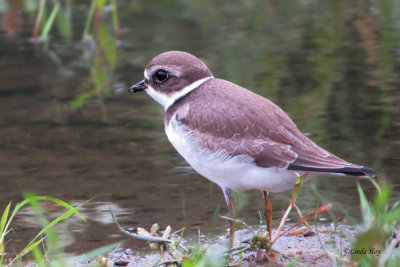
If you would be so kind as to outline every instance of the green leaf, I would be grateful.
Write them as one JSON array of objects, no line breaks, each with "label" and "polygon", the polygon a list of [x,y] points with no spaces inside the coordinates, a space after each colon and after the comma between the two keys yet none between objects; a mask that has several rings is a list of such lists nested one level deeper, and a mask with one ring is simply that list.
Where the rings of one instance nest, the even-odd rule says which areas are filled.
[{"label": "green leaf", "polygon": [[[38,246],[35,246],[32,250],[32,254],[33,254],[36,261],[40,267],[46,267],[46,265],[44,261],[45,260],[45,256],[42,252]],[[43,241],[39,243],[40,245]]]},{"label": "green leaf", "polygon": [[81,256],[77,256],[67,260],[72,264],[67,264],[67,266],[71,266],[76,265],[77,262],[84,262],[89,261],[95,259],[116,249],[119,247],[120,247],[121,243],[113,243],[115,244],[108,245],[91,251]]},{"label": "green leaf", "polygon": [[107,29],[104,24],[104,23],[99,24],[98,32],[101,46],[108,63],[110,64],[112,70],[113,69],[114,70],[116,66],[117,60],[117,51],[116,42],[115,38],[112,37]]},{"label": "green leaf", "polygon": [[3,213],[0,223],[0,233],[3,233],[4,229],[5,231],[5,227],[7,220],[8,216],[11,205],[11,203],[10,201]]},{"label": "green leaf", "polygon": [[69,210],[65,213],[62,215],[58,217],[52,221],[47,225],[38,233],[34,239],[41,235],[49,229],[55,226],[56,224],[65,219],[76,213],[77,211],[81,206],[81,205],[77,207]]},{"label": "green leaf", "polygon": [[393,210],[397,208],[400,204],[400,200],[399,200],[395,202],[392,207]]},{"label": "green leaf", "polygon": [[[17,212],[25,205],[29,202],[25,200],[23,202],[19,203],[14,207],[13,211],[6,224],[1,233],[0,231],[1,236],[0,239],[0,243],[2,243],[3,242],[6,235],[9,231],[8,232],[8,228]],[[3,215],[4,217],[4,214]]]},{"label": "green leaf", "polygon": [[112,17],[114,28],[116,32],[117,35],[119,35],[120,28],[118,12],[117,5],[117,1],[115,0],[111,0],[112,12]]},{"label": "green leaf", "polygon": [[[44,237],[39,240],[29,245],[29,246],[22,250],[19,256],[20,257],[22,257],[30,252],[34,249],[40,244],[41,244],[46,237]],[[37,260],[43,257],[37,257],[39,258],[35,260]],[[37,253],[36,255],[38,255]]]},{"label": "green leaf", "polygon": [[[33,194],[25,194],[25,198],[31,200],[29,203],[36,216],[42,227],[45,227],[49,222],[45,216],[40,204]],[[46,235],[51,245],[55,245],[57,243],[57,239],[56,235],[52,229],[50,228],[46,231]],[[35,255],[36,251],[34,251]]]},{"label": "green leaf", "polygon": [[89,31],[90,30],[94,15],[96,8],[97,2],[96,0],[92,0],[92,2],[89,11],[88,16],[85,23],[82,39],[84,40],[88,39]]},{"label": "green leaf", "polygon": [[53,8],[53,9],[42,30],[42,34],[41,35],[42,39],[45,39],[50,31],[54,23],[55,18],[59,10],[59,4],[57,3]]},{"label": "green leaf", "polygon": [[107,74],[105,68],[104,64],[102,62],[101,58],[95,58],[94,67],[92,67],[92,78],[95,84],[95,90],[98,95],[104,92],[107,92],[108,90]]},{"label": "green leaf", "polygon": [[91,90],[91,91],[83,93],[79,95],[75,98],[69,102],[69,107],[71,108],[75,108],[83,105],[94,96],[95,96],[96,92],[95,90]]},{"label": "green leaf", "polygon": [[387,185],[385,185],[380,189],[382,190],[378,191],[375,197],[374,204],[375,213],[378,214],[380,214],[384,216],[388,209],[388,205],[387,203],[389,198],[390,198],[392,191],[392,190],[391,186]]},{"label": "green leaf", "polygon": [[64,38],[69,44],[72,39],[72,27],[71,22],[68,18],[68,16],[66,13],[67,11],[64,12],[59,12],[58,16],[57,17],[57,22],[56,20],[58,30],[63,38]]},{"label": "green leaf", "polygon": [[385,220],[388,225],[392,225],[393,222],[397,222],[395,223],[400,224],[400,208],[399,208],[395,210],[390,212],[385,216]]},{"label": "green leaf", "polygon": [[214,235],[216,227],[217,217],[219,213],[220,209],[220,206],[218,205],[213,214],[212,219],[212,224],[210,237],[213,238],[214,238]]},{"label": "green leaf", "polygon": [[58,223],[74,214],[78,215],[81,218],[86,221],[83,217],[77,210],[83,205],[81,205],[74,207],[67,203],[59,199],[51,197],[43,196],[38,196],[30,194],[25,194],[26,199],[22,202],[17,204],[8,222],[6,227],[8,227],[11,219],[15,216],[16,212],[24,206],[29,203],[31,204],[34,210],[37,204],[37,201],[41,200],[45,200],[53,202],[58,204],[68,209],[64,214],[58,217],[43,227],[43,228],[30,242],[16,257],[11,260],[10,265],[16,261],[22,259],[20,258],[33,250],[34,256],[41,258],[45,257],[38,248],[36,248],[46,237],[38,239],[40,237],[46,232],[47,237],[50,237],[50,234],[55,232],[49,231]]},{"label": "green leaf", "polygon": [[11,264],[16,260],[21,259],[22,256],[27,254],[27,252],[26,251],[33,246],[33,248],[39,244],[41,240],[36,241],[43,233],[48,232],[48,230],[56,225],[56,224],[65,219],[76,213],[80,206],[79,206],[75,208],[67,211],[67,212],[57,218],[44,227],[31,241],[26,248],[21,251],[10,263]]},{"label": "green leaf", "polygon": [[34,195],[26,194],[26,201],[32,202],[30,201],[35,200],[45,200],[53,202],[58,204],[64,207],[69,210],[74,210],[74,213],[78,216],[84,221],[86,222],[86,220],[77,210],[77,208],[83,206],[81,205],[77,206],[79,207],[74,207],[66,202],[60,199],[52,197],[44,196],[38,196]]},{"label": "green leaf", "polygon": [[368,223],[368,218],[371,218],[372,214],[371,207],[359,183],[357,185],[360,198],[360,202],[362,215],[364,224],[367,225]]},{"label": "green leaf", "polygon": [[29,12],[29,13],[37,11],[39,8],[38,1],[36,0],[25,0],[24,2],[24,6],[23,8],[25,12]]},{"label": "green leaf", "polygon": [[5,229],[7,221],[9,212],[11,205],[11,201],[7,206],[3,213],[0,224],[0,253],[4,253],[4,239],[6,235],[8,232],[6,228]]},{"label": "green leaf", "polygon": [[378,183],[373,179],[369,177],[366,178],[374,185],[378,192],[379,195],[381,193],[381,189]]},{"label": "green leaf", "polygon": [[97,3],[97,8],[101,10],[103,10],[106,4],[107,0],[98,0],[96,1]]},{"label": "green leaf", "polygon": [[293,267],[297,266],[297,262],[299,261],[299,258],[296,258],[294,259],[285,266],[288,267]]}]

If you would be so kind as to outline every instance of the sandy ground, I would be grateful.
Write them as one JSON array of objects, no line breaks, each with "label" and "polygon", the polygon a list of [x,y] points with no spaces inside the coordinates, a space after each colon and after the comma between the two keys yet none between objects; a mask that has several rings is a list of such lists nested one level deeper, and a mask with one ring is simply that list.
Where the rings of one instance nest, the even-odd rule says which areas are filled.
[{"label": "sandy ground", "polygon": [[[240,257],[243,261],[241,266],[284,266],[294,260],[297,261],[296,266],[304,266],[308,265],[325,267],[343,264],[345,265],[349,258],[351,245],[354,239],[355,227],[344,225],[338,226],[335,228],[333,224],[330,226],[313,226],[313,233],[304,227],[296,228],[307,230],[303,232],[295,235],[288,234],[279,238],[274,245],[273,249],[280,252],[281,256],[268,263],[264,251],[259,249],[244,252]],[[155,250],[155,252],[144,255],[140,255],[128,248],[120,248],[100,260],[110,266],[153,266],[169,258],[167,257],[162,258],[161,254]],[[236,232],[235,239],[235,246],[241,246],[253,236],[250,230],[241,230]],[[207,251],[212,253],[227,247],[227,236],[220,236]],[[231,266],[239,266],[234,264]]]}]

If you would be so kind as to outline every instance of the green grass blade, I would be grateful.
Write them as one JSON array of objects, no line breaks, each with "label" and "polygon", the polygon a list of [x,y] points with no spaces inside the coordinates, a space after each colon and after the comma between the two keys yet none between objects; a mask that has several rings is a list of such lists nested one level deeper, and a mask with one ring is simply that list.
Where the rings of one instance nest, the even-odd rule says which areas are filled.
[{"label": "green grass blade", "polygon": [[97,4],[97,0],[92,0],[92,2],[89,11],[88,16],[85,23],[82,39],[84,40],[88,38],[89,32],[93,19]]},{"label": "green grass blade", "polygon": [[105,7],[108,0],[97,0],[97,8],[101,10],[103,10]]},{"label": "green grass blade", "polygon": [[4,232],[6,232],[11,222],[15,216],[16,214],[19,210],[30,202],[30,200],[26,199],[25,200],[20,203],[19,203],[15,206],[13,211],[10,217],[9,218],[9,219],[6,226],[5,227]]},{"label": "green grass blade", "polygon": [[[41,244],[46,237],[45,237],[41,238],[41,239],[34,242],[21,251],[18,257],[20,258],[27,254],[33,250],[40,244]],[[42,258],[44,257],[41,257],[38,259]],[[37,253],[36,255],[38,255]],[[36,260],[38,260],[37,258]]]},{"label": "green grass blade", "polygon": [[7,234],[9,232],[5,228],[7,222],[8,216],[10,209],[11,205],[11,201],[7,206],[3,213],[0,223],[0,233],[1,237],[0,238],[0,253],[4,253],[4,238]]},{"label": "green grass blade", "polygon": [[111,0],[112,12],[112,19],[114,27],[117,37],[118,39],[120,30],[119,18],[117,6],[117,1],[115,0]]},{"label": "green grass blade", "polygon": [[400,204],[400,200],[399,200],[395,202],[392,207],[392,210],[395,210]]},{"label": "green grass blade", "polygon": [[7,233],[9,232],[8,229],[14,217],[19,210],[29,202],[29,201],[24,200],[23,202],[19,203],[14,207],[13,211],[6,224],[2,231],[1,233],[0,231],[1,236],[0,239],[0,243],[2,243]]},{"label": "green grass blade", "polygon": [[181,205],[182,219],[183,223],[183,227],[186,228],[188,227],[187,220],[186,205],[185,199],[182,199]]},{"label": "green grass blade", "polygon": [[369,177],[366,178],[374,185],[378,192],[378,194],[381,194],[381,188],[377,182],[373,179]]},{"label": "green grass blade", "polygon": [[91,90],[91,91],[80,94],[74,98],[74,99],[69,102],[69,106],[70,108],[74,108],[79,107],[83,105],[87,102],[94,96],[96,95],[96,91],[95,90]]},{"label": "green grass blade", "polygon": [[213,238],[215,233],[217,218],[218,215],[220,210],[220,206],[218,205],[213,214],[212,219],[212,225],[210,237]]},{"label": "green grass blade", "polygon": [[297,264],[300,259],[300,257],[296,258],[290,261],[286,266],[287,267],[293,267],[297,266]]},{"label": "green grass blade", "polygon": [[400,223],[400,209],[397,209],[392,211],[386,215],[386,220],[388,225],[392,225],[393,221],[394,222],[398,224]]},{"label": "green grass blade", "polygon": [[48,230],[56,225],[56,224],[65,219],[76,213],[76,209],[77,210],[82,206],[80,205],[77,207],[72,209],[67,211],[67,212],[55,219],[43,228],[31,241],[27,246],[27,247],[22,250],[10,263],[10,264],[14,262],[16,259],[20,259],[22,257],[22,253],[23,255],[27,254],[25,253],[24,252],[35,243],[39,242],[34,240],[36,240],[44,233],[50,231]]},{"label": "green grass blade", "polygon": [[368,218],[371,218],[372,210],[371,212],[371,207],[359,183],[357,185],[360,198],[360,203],[362,214],[364,224],[368,225]]},{"label": "green grass blade", "polygon": [[101,23],[98,28],[98,32],[101,46],[108,63],[110,64],[112,70],[114,70],[116,66],[117,60],[117,53],[116,40],[111,35],[104,24],[105,23]]},{"label": "green grass blade", "polygon": [[33,38],[36,39],[37,39],[41,22],[43,17],[43,13],[45,8],[45,0],[41,0],[38,12],[35,23],[33,33]]},{"label": "green grass blade", "polygon": [[38,237],[40,236],[61,221],[64,220],[74,214],[75,214],[76,210],[78,210],[81,206],[80,204],[78,207],[68,210],[67,212],[62,215],[58,217],[52,221],[47,225],[38,233],[34,239],[34,240]]},{"label": "green grass blade", "polygon": [[94,62],[94,66],[92,66],[91,71],[92,78],[94,82],[95,86],[96,93],[100,99],[103,93],[105,93],[109,91],[108,85],[107,74],[102,58],[95,57]]},{"label": "green grass blade", "polygon": [[377,215],[379,214],[384,217],[384,216],[388,211],[388,199],[390,198],[392,191],[392,187],[386,184],[381,189],[375,196],[374,203],[374,207],[375,215]]},{"label": "green grass blade", "polygon": [[43,28],[41,36],[43,40],[47,37],[54,23],[55,17],[57,16],[59,9],[59,4],[57,3],[54,7],[52,11]]},{"label": "green grass blade", "polygon": [[72,28],[71,21],[69,18],[68,13],[67,15],[68,10],[66,11],[61,10],[58,14],[57,19],[56,21],[58,30],[64,39],[68,44],[71,42],[72,38]]},{"label": "green grass blade", "polygon": [[[0,223],[0,233],[4,233],[2,232],[4,231],[7,220],[11,205],[11,203],[10,201],[3,213]],[[0,251],[1,253],[1,249]]]},{"label": "green grass blade", "polygon": [[81,256],[71,257],[73,258],[67,260],[71,264],[67,264],[67,266],[72,266],[76,264],[76,262],[84,262],[92,260],[97,258],[102,255],[106,254],[120,247],[121,243],[113,243],[115,244],[108,245],[94,250]]},{"label": "green grass blade", "polygon": [[[29,204],[31,208],[34,212],[37,218],[41,225],[41,227],[44,227],[49,224],[49,223],[48,219],[44,216],[44,213],[42,207],[39,202],[39,201],[34,195],[30,194],[25,194],[25,198],[31,200]],[[54,246],[57,244],[57,237],[53,230],[50,228],[44,233],[46,234],[49,245]]]},{"label": "green grass blade", "polygon": [[38,246],[36,246],[32,249],[32,253],[36,261],[39,266],[40,267],[45,267],[46,265],[44,261],[45,259],[45,257],[41,251]]},{"label": "green grass blade", "polygon": [[[34,200],[36,201],[39,200],[45,200],[53,202],[62,206],[69,210],[75,209],[75,214],[81,218],[82,220],[86,222],[86,220],[79,212],[76,208],[64,201],[63,200],[52,197],[44,196],[38,196],[26,194],[25,197],[26,197],[26,201],[30,202]],[[81,206],[83,205],[79,205],[79,207]]]},{"label": "green grass blade", "polygon": [[[327,203],[320,193],[319,192],[315,185],[311,182],[310,185],[311,188],[314,193],[318,198],[322,204],[326,204]],[[328,213],[332,221],[336,221],[336,217],[334,213],[333,214],[332,210],[329,210]]]}]

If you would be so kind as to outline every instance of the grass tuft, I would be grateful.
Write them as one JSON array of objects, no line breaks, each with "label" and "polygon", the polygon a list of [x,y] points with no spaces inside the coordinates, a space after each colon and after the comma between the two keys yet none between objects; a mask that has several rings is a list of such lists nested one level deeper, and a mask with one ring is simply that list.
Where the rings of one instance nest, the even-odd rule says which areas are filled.
[{"label": "grass tuft", "polygon": [[[38,266],[71,266],[81,260],[93,259],[116,248],[120,244],[113,244],[93,251],[83,256],[77,257],[73,257],[67,256],[63,250],[63,246],[59,241],[59,235],[55,230],[56,226],[65,221],[71,216],[75,215],[86,221],[79,210],[84,203],[78,206],[74,207],[62,200],[56,198],[45,196],[39,196],[31,194],[25,194],[22,202],[15,205],[13,209],[11,202],[6,206],[1,217],[0,224],[0,266],[24,265],[23,263],[32,258]],[[32,209],[35,215],[36,220],[41,224],[41,230],[28,243],[23,249],[14,255],[7,254],[6,245],[12,244],[12,239],[7,240],[8,234],[12,231],[11,224],[20,211],[24,207]],[[56,218],[51,220],[45,216],[46,211],[42,206],[42,202],[50,202],[64,208],[65,212]]]}]

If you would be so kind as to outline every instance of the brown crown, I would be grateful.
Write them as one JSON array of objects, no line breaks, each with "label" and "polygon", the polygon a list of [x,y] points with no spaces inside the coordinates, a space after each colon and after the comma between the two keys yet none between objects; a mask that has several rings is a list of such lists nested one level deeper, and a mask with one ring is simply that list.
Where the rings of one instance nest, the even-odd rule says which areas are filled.
[{"label": "brown crown", "polygon": [[[169,51],[158,55],[152,59],[146,67],[146,71],[149,79],[147,82],[156,90],[162,91],[168,94],[172,92],[177,91],[194,82],[203,78],[212,76],[212,73],[202,61],[196,57],[188,53],[179,51]],[[166,70],[171,76],[169,80],[163,84],[156,83],[154,80],[154,74],[159,70]]]}]

